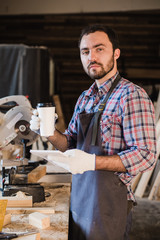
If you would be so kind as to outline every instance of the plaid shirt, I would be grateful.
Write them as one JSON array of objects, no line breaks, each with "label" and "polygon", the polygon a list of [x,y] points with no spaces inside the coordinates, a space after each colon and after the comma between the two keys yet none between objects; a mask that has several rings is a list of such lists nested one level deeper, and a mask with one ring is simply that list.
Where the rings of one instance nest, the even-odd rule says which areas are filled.
[{"label": "plaid shirt", "polygon": [[[118,154],[120,157],[127,171],[126,173],[116,173],[123,182],[127,185],[128,191],[128,200],[135,200],[131,187],[131,181],[139,172],[143,172],[149,169],[151,169],[155,162],[156,156],[156,145],[155,128],[154,109],[151,101],[146,93],[143,89],[127,80],[121,77],[121,80],[113,91],[107,102],[104,110],[101,116],[100,123],[102,145],[105,155],[109,155]],[[76,104],[73,116],[65,133],[67,136],[69,143],[69,148],[76,148],[77,130],[77,121],[79,113],[85,108],[85,113],[97,112],[99,106],[103,101],[118,73],[98,88],[95,81],[90,88],[82,93]]]}]

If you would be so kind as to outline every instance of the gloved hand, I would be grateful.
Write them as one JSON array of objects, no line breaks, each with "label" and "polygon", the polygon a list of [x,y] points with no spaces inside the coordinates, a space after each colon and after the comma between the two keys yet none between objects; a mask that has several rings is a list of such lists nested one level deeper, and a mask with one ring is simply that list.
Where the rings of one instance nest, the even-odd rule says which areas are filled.
[{"label": "gloved hand", "polygon": [[33,114],[31,118],[30,125],[30,129],[35,132],[35,133],[40,134],[40,118],[39,118],[37,109],[34,109],[32,113],[33,113]]},{"label": "gloved hand", "polygon": [[85,172],[86,171],[95,170],[95,158],[96,158],[95,154],[90,154],[78,149],[70,149],[72,150],[68,150],[63,153],[64,157],[58,156],[49,155],[48,158],[49,161],[54,163],[59,166],[62,167],[67,170],[73,174],[81,174]]},{"label": "gloved hand", "polygon": [[[32,117],[31,118],[30,125],[30,129],[35,132],[35,133],[40,134],[40,119],[38,114],[38,110],[36,109],[34,109],[32,113],[33,113]],[[55,116],[55,122],[58,118],[58,116],[56,113]]]}]

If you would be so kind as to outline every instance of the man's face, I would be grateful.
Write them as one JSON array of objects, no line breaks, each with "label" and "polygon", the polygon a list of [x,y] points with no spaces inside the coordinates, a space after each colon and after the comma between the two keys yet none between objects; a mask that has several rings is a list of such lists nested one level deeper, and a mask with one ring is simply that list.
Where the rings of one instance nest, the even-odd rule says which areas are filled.
[{"label": "man's face", "polygon": [[98,80],[102,79],[111,74],[117,70],[116,66],[115,65],[116,60],[119,56],[115,58],[112,45],[106,33],[99,31],[94,32],[96,33],[91,33],[82,37],[80,45],[80,55],[83,67],[86,73],[93,79]]}]

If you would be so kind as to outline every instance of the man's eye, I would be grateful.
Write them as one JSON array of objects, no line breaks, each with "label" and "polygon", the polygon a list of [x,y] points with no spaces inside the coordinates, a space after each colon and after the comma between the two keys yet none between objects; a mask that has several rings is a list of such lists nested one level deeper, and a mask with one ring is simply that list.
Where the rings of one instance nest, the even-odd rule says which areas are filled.
[{"label": "man's eye", "polygon": [[89,51],[82,51],[82,55],[88,55],[89,53]]},{"label": "man's eye", "polygon": [[98,53],[99,52],[103,51],[103,49],[101,48],[97,48]]}]

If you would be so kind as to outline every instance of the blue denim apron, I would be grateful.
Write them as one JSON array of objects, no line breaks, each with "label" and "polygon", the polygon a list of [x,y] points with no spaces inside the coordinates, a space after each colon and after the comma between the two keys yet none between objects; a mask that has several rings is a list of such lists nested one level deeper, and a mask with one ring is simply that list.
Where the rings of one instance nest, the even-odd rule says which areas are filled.
[{"label": "blue denim apron", "polygon": [[[69,225],[69,233],[68,240],[123,240],[126,225],[127,213],[127,190],[126,186],[125,186],[114,172],[102,170],[97,170],[93,171],[88,171],[82,174],[72,175],[71,199],[70,202]],[[95,113],[84,113],[84,112],[79,115],[78,125],[77,148],[89,153],[94,153],[97,155],[105,155],[102,146],[100,132],[99,120],[100,116],[99,112]],[[96,128],[96,135],[95,133]]]}]

